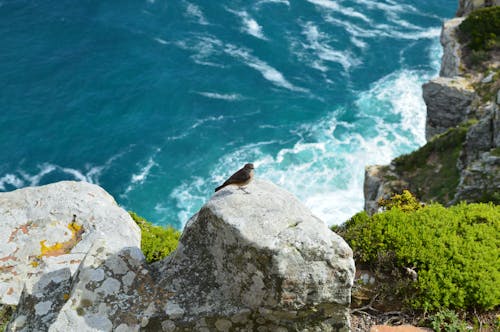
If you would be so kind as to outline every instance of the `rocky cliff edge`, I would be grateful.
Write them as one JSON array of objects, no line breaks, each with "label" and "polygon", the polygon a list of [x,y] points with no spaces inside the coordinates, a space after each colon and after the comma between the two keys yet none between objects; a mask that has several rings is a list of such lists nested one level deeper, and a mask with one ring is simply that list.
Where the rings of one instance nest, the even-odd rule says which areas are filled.
[{"label": "rocky cliff edge", "polygon": [[364,193],[365,197],[365,210],[371,214],[379,210],[379,199],[386,199],[404,189],[408,189],[424,202],[436,201],[446,205],[454,204],[460,201],[477,202],[491,201],[500,205],[500,53],[498,49],[494,49],[485,56],[490,58],[475,66],[471,66],[471,50],[461,44],[459,28],[469,14],[478,8],[496,6],[500,5],[500,0],[460,0],[458,17],[443,23],[441,38],[443,53],[440,76],[431,80],[423,85],[423,96],[427,107],[426,130],[427,144],[411,154],[397,158],[388,165],[380,165],[368,166],[365,173]]},{"label": "rocky cliff edge", "polygon": [[354,275],[354,265],[351,248],[338,236],[332,232],[291,194],[268,182],[256,180],[247,188],[248,194],[230,186],[216,193],[187,224],[177,250],[164,260],[151,265],[146,264],[139,248],[140,231],[127,214],[100,187],[82,182],[63,182],[36,188],[28,188],[0,194],[1,235],[3,239],[0,249],[0,275],[1,303],[17,304],[17,309],[8,326],[7,331],[289,331],[347,331],[349,327],[349,314],[350,293]]}]

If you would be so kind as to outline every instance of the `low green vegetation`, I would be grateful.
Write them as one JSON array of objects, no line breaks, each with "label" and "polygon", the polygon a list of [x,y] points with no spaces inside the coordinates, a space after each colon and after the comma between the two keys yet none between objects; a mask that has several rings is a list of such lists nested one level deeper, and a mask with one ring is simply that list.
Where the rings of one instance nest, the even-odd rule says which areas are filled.
[{"label": "low green vegetation", "polygon": [[453,332],[465,332],[469,330],[467,325],[464,321],[460,319],[455,311],[446,309],[437,312],[428,318],[428,324],[434,331]]},{"label": "low green vegetation", "polygon": [[0,304],[0,331],[5,331],[8,324],[15,310],[15,306]]},{"label": "low green vegetation", "polygon": [[444,133],[434,138],[418,150],[406,155],[396,158],[394,161],[397,173],[410,184],[409,190],[414,193],[423,201],[436,201],[444,204],[449,201],[454,197],[459,181],[459,171],[456,165],[466,136],[467,130],[473,122],[467,122],[456,128],[450,129]]},{"label": "low green vegetation", "polygon": [[132,218],[141,229],[141,249],[145,255],[147,263],[158,261],[166,257],[177,248],[177,247],[181,233],[170,226],[166,227],[156,226],[139,216],[133,212],[129,212]]},{"label": "low green vegetation", "polygon": [[[390,286],[387,290],[398,296],[403,304],[410,308],[430,312],[435,312],[446,308],[464,310],[490,310],[500,306],[500,262],[499,258],[500,246],[500,206],[489,203],[461,204],[447,208],[437,203],[422,207],[407,191],[385,205],[386,211],[370,216],[364,212],[359,213],[336,230],[349,244],[353,249],[357,265],[364,264],[376,271],[400,278],[387,281]],[[416,272],[413,281],[408,271]]]},{"label": "low green vegetation", "polygon": [[491,50],[496,48],[500,48],[500,6],[493,6],[476,10],[469,15],[460,26],[461,37],[461,41],[467,45],[467,47],[476,52],[486,51]]}]

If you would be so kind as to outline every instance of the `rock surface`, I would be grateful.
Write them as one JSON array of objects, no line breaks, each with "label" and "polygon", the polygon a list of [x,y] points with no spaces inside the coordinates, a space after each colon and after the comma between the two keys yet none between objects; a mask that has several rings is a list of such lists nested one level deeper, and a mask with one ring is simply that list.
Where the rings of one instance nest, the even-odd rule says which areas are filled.
[{"label": "rock surface", "polygon": [[454,77],[460,75],[462,72],[461,67],[461,51],[460,44],[457,37],[458,27],[466,18],[455,18],[444,22],[442,29],[440,40],[443,47],[443,54],[441,63],[440,76],[443,77]]},{"label": "rock surface", "polygon": [[459,3],[459,8],[457,12],[457,16],[465,16],[469,14],[474,10],[479,8],[493,6],[500,6],[500,0],[460,0]]},{"label": "rock surface", "polygon": [[474,90],[468,80],[462,77],[455,77],[451,78],[443,77],[438,77],[428,82],[423,85],[423,96],[427,107],[426,130],[426,139],[429,140],[435,135],[443,133],[449,128],[454,127],[466,120],[470,110],[470,106],[475,96]]},{"label": "rock surface", "polygon": [[[365,210],[370,213],[377,212],[379,198],[388,198],[391,194],[400,193],[402,189],[412,188],[417,197],[425,200],[425,197],[433,199],[436,192],[421,179],[429,176],[430,171],[447,175],[446,179],[436,178],[434,189],[440,185],[450,190],[445,193],[439,192],[442,203],[449,205],[464,200],[469,202],[488,201],[500,204],[500,118],[499,110],[500,94],[498,83],[495,79],[500,63],[496,60],[500,57],[497,50],[490,51],[491,59],[482,64],[488,68],[480,72],[463,65],[462,60],[463,56],[457,34],[457,27],[466,18],[460,17],[444,22],[441,39],[444,48],[440,76],[423,85],[423,96],[427,107],[426,138],[429,142],[437,135],[457,126],[466,130],[465,138],[457,140],[453,147],[442,150],[449,154],[449,162],[457,156],[454,165],[439,163],[446,160],[436,152],[447,139],[441,139],[438,144],[434,139],[433,151],[430,155],[423,153],[427,158],[411,169],[411,173],[403,174],[394,168],[396,159],[390,165],[370,166],[366,168],[364,192],[365,196]],[[457,15],[464,16],[477,8],[500,5],[500,0],[460,0],[460,6]],[[410,174],[414,181],[408,180]],[[418,151],[426,151],[425,148]]]},{"label": "rock surface", "polygon": [[354,264],[351,250],[341,238],[332,232],[291,194],[270,183],[256,180],[247,189],[250,195],[230,186],[220,191],[187,223],[179,248],[167,261],[158,264],[160,274],[164,275],[160,288],[168,289],[173,294],[163,308],[165,315],[159,318],[173,330],[242,331],[284,331],[288,330],[313,331],[347,331],[349,326],[348,309],[354,273]]},{"label": "rock surface", "polygon": [[[181,238],[178,249],[166,259],[151,265],[146,264],[137,244],[118,247],[107,237],[96,239],[86,253],[73,277],[65,265],[46,274],[30,287],[26,288],[8,330],[13,331],[267,331],[348,331],[350,294],[354,273],[354,263],[351,250],[345,242],[305,208],[293,195],[267,182],[256,180],[246,188],[249,194],[230,186],[218,192],[188,223]],[[92,228],[83,222],[84,227]]]},{"label": "rock surface", "polygon": [[[44,287],[52,282],[64,288],[97,238],[108,238],[110,251],[117,251],[124,247],[140,245],[140,230],[127,213],[117,205],[113,198],[100,187],[82,182],[71,182],[67,181],[34,188],[27,188],[6,193],[0,193],[0,215],[2,219],[0,226],[0,304],[18,304],[24,285],[26,284],[25,292],[32,294],[38,292],[38,287]],[[40,312],[50,307],[48,301],[45,307],[38,306]]]}]

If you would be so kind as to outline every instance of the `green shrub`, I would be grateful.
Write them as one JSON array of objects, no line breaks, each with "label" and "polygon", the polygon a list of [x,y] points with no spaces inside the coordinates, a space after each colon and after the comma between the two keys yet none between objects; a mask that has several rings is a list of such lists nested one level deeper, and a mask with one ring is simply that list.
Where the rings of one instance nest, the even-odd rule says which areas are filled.
[{"label": "green shrub", "polygon": [[388,266],[394,266],[404,271],[406,267],[412,269],[419,275],[415,283],[408,283],[409,287],[405,293],[405,300],[413,309],[434,310],[444,308],[474,308],[488,310],[500,305],[500,235],[500,206],[489,204],[461,204],[448,208],[435,203],[410,212],[405,212],[397,207],[370,217],[364,212],[358,213],[342,227],[340,233],[353,249],[357,263],[371,264],[373,268]]},{"label": "green shrub", "polygon": [[405,212],[415,211],[422,207],[422,205],[411,192],[407,190],[403,190],[403,194],[396,194],[392,196],[390,200],[381,199],[378,203],[380,207],[384,208],[384,210],[389,210],[393,208],[398,208]]},{"label": "green shrub", "polygon": [[465,332],[469,330],[466,323],[460,319],[454,311],[450,310],[441,310],[434,314],[429,317],[430,326],[434,331],[439,332]]},{"label": "green shrub", "polygon": [[156,226],[139,216],[133,212],[129,212],[132,218],[141,229],[141,248],[145,256],[148,263],[158,261],[166,257],[177,248],[177,247],[181,233],[170,226],[166,227]]},{"label": "green shrub", "polygon": [[5,331],[8,324],[15,310],[15,306],[10,305],[0,304],[0,331]]},{"label": "green shrub", "polygon": [[466,42],[468,47],[475,51],[485,50],[489,50],[500,46],[500,6],[493,6],[495,7],[490,7],[479,9],[471,13],[462,23],[459,28],[460,29],[462,42]]}]

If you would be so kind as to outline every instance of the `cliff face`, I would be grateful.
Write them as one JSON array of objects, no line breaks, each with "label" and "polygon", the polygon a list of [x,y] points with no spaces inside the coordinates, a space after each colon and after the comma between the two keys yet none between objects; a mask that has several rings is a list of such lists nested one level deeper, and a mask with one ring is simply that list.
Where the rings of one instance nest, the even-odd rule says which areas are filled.
[{"label": "cliff face", "polygon": [[[464,200],[469,202],[486,201],[500,202],[500,93],[498,89],[500,85],[500,66],[498,50],[494,48],[490,53],[490,60],[477,67],[468,66],[465,55],[472,53],[460,43],[458,28],[466,17],[458,17],[444,23],[441,38],[443,54],[440,76],[423,85],[423,95],[427,108],[426,135],[428,144],[411,154],[397,158],[389,165],[381,166],[368,166],[365,175],[365,210],[370,213],[378,211],[378,201],[407,188],[424,201],[436,201],[448,205]],[[457,15],[463,16],[480,7],[500,5],[500,0],[488,1],[461,0]]]},{"label": "cliff face", "polygon": [[215,194],[187,224],[177,250],[165,259],[152,265],[146,264],[139,248],[140,232],[128,214],[117,206],[113,199],[99,187],[84,183],[66,182],[0,194],[0,233],[4,238],[0,247],[0,288],[2,292],[1,304],[17,304],[17,309],[6,331],[320,331],[347,331],[349,327],[349,306],[354,274],[354,264],[351,248],[338,236],[332,232],[291,194],[267,182],[256,180],[247,187],[248,194],[229,186]]},{"label": "cliff face", "polygon": [[457,16],[465,16],[469,14],[474,10],[479,8],[491,6],[499,6],[500,4],[500,0],[460,0],[459,3],[459,8],[457,11]]}]

